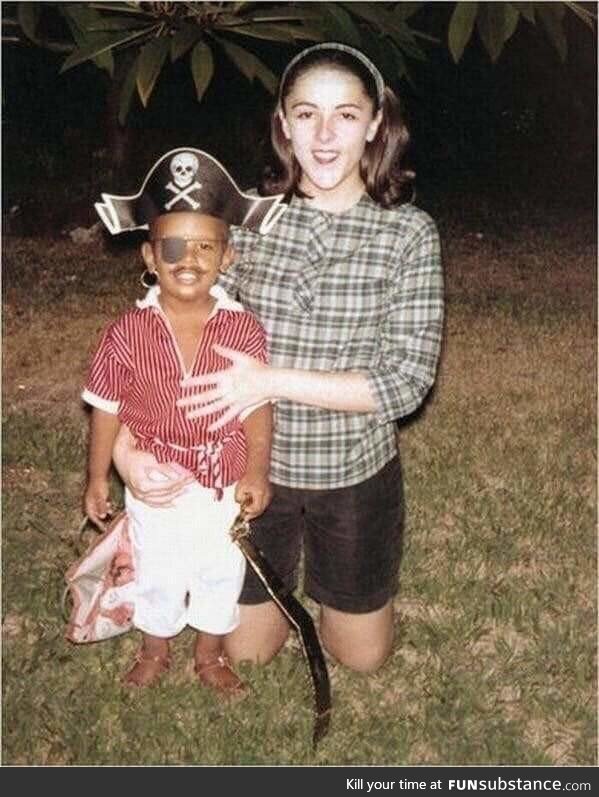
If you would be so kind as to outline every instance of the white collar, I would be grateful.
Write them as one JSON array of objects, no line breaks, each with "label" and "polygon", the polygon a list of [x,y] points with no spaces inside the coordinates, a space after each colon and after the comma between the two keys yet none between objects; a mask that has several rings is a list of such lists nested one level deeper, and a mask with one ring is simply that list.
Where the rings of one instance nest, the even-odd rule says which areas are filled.
[{"label": "white collar", "polygon": [[[216,303],[209,317],[213,316],[220,310],[227,310],[239,312],[243,312],[244,308],[240,303],[230,298],[224,289],[220,286],[215,284],[210,288],[209,295],[216,299]],[[153,307],[161,310],[160,304],[158,300],[160,293],[160,286],[156,285],[149,288],[144,298],[135,302],[138,309],[144,309]]]}]

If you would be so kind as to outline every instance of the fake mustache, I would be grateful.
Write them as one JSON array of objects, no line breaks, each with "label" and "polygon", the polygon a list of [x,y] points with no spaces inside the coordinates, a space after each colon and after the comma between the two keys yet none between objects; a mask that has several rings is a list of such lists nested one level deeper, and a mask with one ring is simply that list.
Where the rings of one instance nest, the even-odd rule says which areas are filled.
[{"label": "fake mustache", "polygon": [[202,276],[207,273],[205,269],[200,268],[196,266],[181,265],[171,270],[171,274],[172,274],[176,277],[183,273],[192,273],[198,276]]}]

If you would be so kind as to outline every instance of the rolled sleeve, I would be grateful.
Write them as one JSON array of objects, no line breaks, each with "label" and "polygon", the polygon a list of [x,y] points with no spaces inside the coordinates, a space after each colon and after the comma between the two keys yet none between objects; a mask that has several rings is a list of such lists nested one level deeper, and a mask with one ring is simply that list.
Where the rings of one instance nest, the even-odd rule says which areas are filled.
[{"label": "rolled sleeve", "polygon": [[[250,316],[252,321],[248,335],[243,348],[244,353],[256,359],[265,364],[268,364],[268,351],[266,335],[264,328],[253,316]],[[257,404],[251,405],[241,412],[239,416],[240,421],[244,421],[257,409],[272,402],[266,400]]]},{"label": "rolled sleeve", "polygon": [[381,347],[376,364],[367,374],[370,390],[378,406],[376,417],[378,425],[388,423],[413,412],[418,408],[434,383],[441,346],[444,313],[443,288],[439,238],[436,226],[430,217],[426,217],[426,222],[404,248],[389,296],[387,313],[381,332]]},{"label": "rolled sleeve", "polygon": [[111,401],[95,394],[88,389],[84,389],[81,394],[81,398],[86,403],[109,414],[117,415],[119,410],[120,405],[120,401]]}]

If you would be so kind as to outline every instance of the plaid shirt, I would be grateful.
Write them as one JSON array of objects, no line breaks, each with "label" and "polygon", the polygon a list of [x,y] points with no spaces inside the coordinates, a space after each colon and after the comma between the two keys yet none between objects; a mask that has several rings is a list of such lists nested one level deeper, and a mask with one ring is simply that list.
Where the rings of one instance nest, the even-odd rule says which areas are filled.
[{"label": "plaid shirt", "polygon": [[438,235],[434,222],[426,213],[409,204],[385,211],[365,193],[357,204],[339,216],[312,208],[304,201],[294,196],[286,213],[266,237],[235,228],[232,241],[239,255],[235,264],[221,279],[222,285],[262,322],[267,333],[271,364],[276,367],[330,371],[363,372],[380,409],[375,414],[325,410],[281,400],[276,403],[271,475],[272,482],[296,488],[331,489],[359,483],[378,472],[397,452],[395,420],[416,410],[433,384],[441,344],[443,313],[443,286]]}]

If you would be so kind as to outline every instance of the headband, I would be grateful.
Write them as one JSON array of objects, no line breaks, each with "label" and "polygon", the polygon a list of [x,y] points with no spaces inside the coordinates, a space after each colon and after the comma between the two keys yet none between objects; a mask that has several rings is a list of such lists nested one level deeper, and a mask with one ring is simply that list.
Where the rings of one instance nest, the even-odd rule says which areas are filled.
[{"label": "headband", "polygon": [[284,71],[280,81],[279,94],[279,102],[281,101],[283,88],[289,72],[294,66],[308,55],[315,52],[329,50],[342,52],[351,56],[360,62],[371,74],[375,82],[379,108],[382,106],[384,98],[385,82],[381,73],[371,60],[363,53],[359,50],[348,45],[335,42],[325,42],[327,43],[317,44],[302,51],[291,60]]},{"label": "headband", "polygon": [[286,206],[281,204],[284,194],[267,197],[261,197],[241,192],[233,179],[222,165],[208,153],[192,148],[178,148],[170,151],[158,159],[148,172],[139,191],[135,195],[123,196],[102,194],[102,201],[95,204],[96,211],[111,234],[138,229],[148,229],[149,223],[158,216],[174,212],[195,212],[216,217],[230,224],[245,228],[265,235],[286,210]]}]

